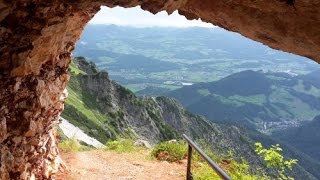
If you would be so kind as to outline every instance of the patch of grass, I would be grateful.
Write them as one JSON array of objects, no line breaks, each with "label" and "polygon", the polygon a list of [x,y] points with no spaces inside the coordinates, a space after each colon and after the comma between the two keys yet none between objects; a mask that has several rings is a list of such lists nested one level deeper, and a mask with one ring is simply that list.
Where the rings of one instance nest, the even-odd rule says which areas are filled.
[{"label": "patch of grass", "polygon": [[[193,151],[192,156],[192,161],[196,162],[205,163],[207,162],[203,159],[203,157],[199,155],[200,154],[195,151]],[[204,149],[203,151],[208,157],[214,161],[218,161],[221,159],[218,159],[218,158],[213,152],[208,149]]]},{"label": "patch of grass", "polygon": [[151,155],[159,160],[171,162],[176,162],[185,158],[187,154],[187,147],[185,143],[177,142],[179,143],[167,142],[162,142],[154,147],[151,153]]},{"label": "patch of grass", "polygon": [[106,147],[105,150],[109,150],[114,151],[118,153],[123,153],[136,152],[142,149],[141,147],[137,147],[134,145],[134,141],[131,139],[120,139],[116,140],[110,141],[106,143]]},{"label": "patch of grass", "polygon": [[[89,135],[94,137],[98,140],[102,142],[105,142],[110,139],[115,138],[118,133],[117,133],[111,125],[111,123],[107,123],[108,118],[105,118],[104,123],[100,121],[99,120],[98,122],[96,117],[102,115],[97,113],[96,112],[96,116],[88,116],[87,112],[91,112],[89,113],[95,112],[89,110],[85,111],[81,111],[79,108],[69,104],[70,103],[66,103],[64,112],[63,112],[62,116],[85,132]],[[105,133],[108,132],[110,133]]]},{"label": "patch of grass", "polygon": [[198,162],[198,166],[193,166],[193,178],[196,180],[219,180],[221,179],[210,166],[206,164],[201,164],[203,163],[199,164]]},{"label": "patch of grass", "polygon": [[81,145],[76,139],[72,138],[73,139],[67,139],[63,140],[60,144],[59,142],[59,149],[63,152],[71,152],[88,151],[93,149],[87,146]]},{"label": "patch of grass", "polygon": [[[117,124],[118,120],[110,118],[106,115],[99,112],[99,106],[96,101],[92,101],[96,98],[94,94],[90,94],[83,84],[86,76],[72,76],[67,88],[69,95],[65,105],[65,110],[63,111],[62,116],[85,132],[89,135],[94,137],[99,141],[104,143],[111,139],[115,139],[121,133],[118,128]],[[103,99],[105,103],[108,101]]]},{"label": "patch of grass", "polygon": [[[223,161],[225,162],[220,162],[219,165],[232,179],[239,180],[271,180],[271,178],[267,176],[263,175],[250,174],[249,169],[249,165],[244,161],[240,163],[235,161]],[[217,173],[206,163],[200,163],[196,161],[195,160],[192,166],[193,176],[195,180],[219,180],[221,179]]]},{"label": "patch of grass", "polygon": [[80,148],[81,145],[80,144],[76,139],[69,139],[62,141],[59,145],[59,147],[62,151],[67,152],[78,152]]},{"label": "patch of grass", "polygon": [[70,66],[69,65],[69,70],[71,73],[76,75],[81,74],[86,74],[86,73],[78,68],[78,64],[73,60],[72,59]]},{"label": "patch of grass", "polygon": [[267,98],[264,94],[260,94],[258,95],[244,96],[236,95],[230,96],[229,99],[233,101],[238,101],[242,103],[250,103],[258,105],[262,105],[267,102]]},{"label": "patch of grass", "polygon": [[232,179],[243,180],[271,180],[271,178],[262,174],[259,169],[255,173],[257,174],[251,174],[249,171],[249,167],[250,167],[246,161],[242,160],[242,162],[231,161],[227,170]]}]

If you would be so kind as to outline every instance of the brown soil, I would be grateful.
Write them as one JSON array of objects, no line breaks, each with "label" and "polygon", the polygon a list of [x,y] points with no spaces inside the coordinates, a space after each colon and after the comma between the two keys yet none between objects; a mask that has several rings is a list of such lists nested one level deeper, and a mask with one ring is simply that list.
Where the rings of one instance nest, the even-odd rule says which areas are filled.
[{"label": "brown soil", "polygon": [[163,161],[151,160],[149,157],[148,152],[145,151],[132,153],[124,153],[120,154],[115,152],[97,151],[87,151],[89,152],[66,153],[62,153],[62,157],[65,162],[67,166],[67,170],[58,174],[58,180],[65,180],[63,179],[72,180],[83,180],[136,180],[155,180],[159,179],[164,180],[178,180],[185,179],[186,163],[185,161],[178,163],[170,163]]}]

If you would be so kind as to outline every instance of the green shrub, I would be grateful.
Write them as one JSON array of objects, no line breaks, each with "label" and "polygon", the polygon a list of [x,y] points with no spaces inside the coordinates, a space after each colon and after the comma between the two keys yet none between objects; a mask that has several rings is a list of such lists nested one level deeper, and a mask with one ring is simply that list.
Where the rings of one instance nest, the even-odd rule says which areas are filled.
[{"label": "green shrub", "polygon": [[292,166],[296,164],[298,160],[294,159],[284,160],[284,158],[282,154],[281,155],[282,149],[279,144],[273,145],[268,149],[264,149],[261,143],[259,142],[255,143],[256,148],[255,151],[255,152],[263,158],[268,168],[269,167],[273,168],[278,172],[279,178],[277,179],[284,180],[291,180],[295,179],[285,174],[285,171],[288,170],[292,170]]},{"label": "green shrub", "polygon": [[151,155],[159,160],[167,161],[171,162],[175,162],[181,160],[185,158],[187,154],[187,148],[186,144],[179,142],[180,143],[166,142],[162,142],[154,147],[151,153]]},{"label": "green shrub", "polygon": [[142,148],[134,146],[134,141],[130,139],[117,139],[119,140],[110,141],[106,143],[106,150],[111,150],[119,153],[123,153],[130,152],[138,151]]},{"label": "green shrub", "polygon": [[262,175],[250,174],[249,169],[249,164],[244,160],[243,159],[241,163],[235,161],[231,161],[230,165],[229,163],[229,168],[227,171],[232,178],[232,179],[243,180],[266,180],[270,179],[270,178],[264,175]]},{"label": "green shrub", "polygon": [[59,148],[64,152],[72,152],[87,151],[91,150],[94,148],[85,145],[81,145],[76,139],[72,138],[71,139],[67,139],[63,140],[60,144],[59,142]]},{"label": "green shrub", "polygon": [[66,139],[62,141],[59,145],[59,147],[62,151],[67,152],[77,152],[79,151],[81,146],[79,142],[75,139],[71,138],[73,139]]}]

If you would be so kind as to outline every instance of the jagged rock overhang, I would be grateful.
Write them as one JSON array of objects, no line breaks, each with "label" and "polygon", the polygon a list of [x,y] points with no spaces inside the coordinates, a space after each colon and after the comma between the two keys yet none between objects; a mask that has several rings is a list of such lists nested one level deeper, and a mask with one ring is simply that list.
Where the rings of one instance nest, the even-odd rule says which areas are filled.
[{"label": "jagged rock overhang", "polygon": [[200,19],[231,31],[238,32],[245,36],[274,48],[308,57],[320,63],[320,1],[316,0],[195,0],[57,0],[53,1],[45,0],[0,0],[0,134],[0,179],[7,179],[52,178],[60,162],[56,146],[55,131],[54,127],[58,122],[58,117],[63,108],[64,96],[63,92],[69,77],[67,69],[71,59],[71,54],[75,43],[79,38],[83,29],[87,23],[99,10],[102,5],[110,7],[118,6],[127,7],[132,7],[140,5],[142,9],[155,13],[165,10],[170,13],[176,10],[189,19]]},{"label": "jagged rock overhang", "polygon": [[320,27],[320,1],[314,0],[301,0],[297,1],[289,0],[244,0],[238,1],[232,0],[228,1],[220,0],[216,1],[208,0],[163,0],[159,1],[153,0],[74,0],[43,1],[27,0],[8,1],[2,0],[0,3],[1,39],[0,43],[1,49],[1,55],[0,69],[4,74],[9,73],[13,76],[21,76],[31,73],[39,73],[41,65],[49,61],[53,61],[61,66],[68,64],[59,60],[69,56],[75,42],[79,37],[85,25],[99,9],[101,5],[112,7],[117,6],[128,7],[132,7],[140,5],[142,9],[155,13],[166,10],[169,14],[176,10],[189,19],[197,19],[217,25],[231,31],[238,32],[247,37],[265,44],[273,48],[293,53],[307,57],[319,62],[320,60],[320,35],[319,31]]}]

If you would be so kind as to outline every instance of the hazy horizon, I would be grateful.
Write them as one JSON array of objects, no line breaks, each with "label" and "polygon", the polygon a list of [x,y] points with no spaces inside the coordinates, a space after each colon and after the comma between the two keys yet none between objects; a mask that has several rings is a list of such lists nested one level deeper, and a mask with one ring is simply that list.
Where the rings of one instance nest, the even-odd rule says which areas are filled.
[{"label": "hazy horizon", "polygon": [[117,7],[111,8],[102,6],[100,10],[88,24],[93,24],[116,25],[121,26],[144,27],[175,27],[179,28],[194,27],[199,27],[214,28],[217,27],[209,23],[202,22],[201,20],[188,20],[183,16],[178,14],[178,12],[176,11],[170,15],[167,14],[167,12],[163,11],[156,14],[155,15],[147,11],[142,10],[139,6],[131,8],[127,8]]}]

